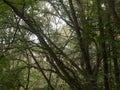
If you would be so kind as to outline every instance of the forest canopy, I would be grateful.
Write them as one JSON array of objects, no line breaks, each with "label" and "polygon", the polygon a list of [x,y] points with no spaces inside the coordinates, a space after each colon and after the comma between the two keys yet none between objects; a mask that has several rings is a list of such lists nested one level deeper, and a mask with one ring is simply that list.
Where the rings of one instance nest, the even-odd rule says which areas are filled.
[{"label": "forest canopy", "polygon": [[120,0],[0,0],[0,90],[119,90],[120,86]]}]

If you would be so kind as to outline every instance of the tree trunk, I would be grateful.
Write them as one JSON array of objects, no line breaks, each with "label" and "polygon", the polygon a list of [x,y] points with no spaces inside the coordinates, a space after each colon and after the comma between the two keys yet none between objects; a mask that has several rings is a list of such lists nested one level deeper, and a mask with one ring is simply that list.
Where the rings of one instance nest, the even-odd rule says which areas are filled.
[{"label": "tree trunk", "polygon": [[[100,43],[101,45],[102,53],[101,51],[103,59],[103,63],[104,77],[104,84],[105,90],[110,90],[109,87],[109,83],[108,79],[109,81],[108,76],[108,72],[109,74],[108,69],[108,58],[107,53],[105,40],[104,40]],[[102,38],[106,37],[105,36],[103,25],[102,16],[101,10],[102,12],[100,0],[97,0],[97,4],[98,14],[98,20],[100,35],[100,37]]]}]

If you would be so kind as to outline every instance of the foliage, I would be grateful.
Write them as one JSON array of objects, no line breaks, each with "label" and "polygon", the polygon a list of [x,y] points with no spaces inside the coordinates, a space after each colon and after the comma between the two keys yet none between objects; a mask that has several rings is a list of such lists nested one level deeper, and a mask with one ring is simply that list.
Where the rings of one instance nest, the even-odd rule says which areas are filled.
[{"label": "foliage", "polygon": [[119,65],[120,59],[120,40],[119,36],[120,32],[120,11],[119,13],[120,8],[119,4],[120,0],[0,0],[0,62],[0,89],[3,90],[70,90],[68,89],[75,90],[119,90],[120,86],[120,69]]}]

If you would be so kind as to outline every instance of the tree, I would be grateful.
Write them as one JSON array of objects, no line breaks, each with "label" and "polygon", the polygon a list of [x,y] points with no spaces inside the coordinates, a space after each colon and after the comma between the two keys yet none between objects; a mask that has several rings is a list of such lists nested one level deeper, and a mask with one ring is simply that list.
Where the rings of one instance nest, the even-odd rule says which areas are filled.
[{"label": "tree", "polygon": [[[13,53],[14,49],[18,53],[19,56],[23,56],[21,59],[25,62],[28,70],[26,76],[27,74],[27,80],[26,85],[23,85],[24,89],[27,90],[29,89],[30,83],[29,85],[32,67],[37,70],[42,74],[48,85],[48,89],[55,90],[55,85],[53,80],[56,80],[55,76],[58,76],[60,78],[61,82],[65,81],[69,85],[72,90],[111,90],[113,89],[118,90],[120,86],[120,82],[119,77],[120,79],[119,64],[119,53],[120,55],[119,48],[120,50],[119,43],[119,31],[120,25],[118,21],[120,17],[118,12],[119,10],[119,1],[116,0],[116,4],[113,0],[83,0],[16,0],[2,0],[1,2],[2,6],[6,11],[0,10],[2,14],[3,19],[0,19],[1,24],[3,29],[6,30],[10,29],[10,35],[12,33],[14,34],[10,36],[13,41],[12,46],[13,50],[7,49],[7,52]],[[7,13],[12,13],[7,17],[10,22],[7,22],[8,26],[4,24],[5,20],[4,14],[9,14]],[[36,37],[35,41],[31,39],[31,36]],[[6,33],[9,35],[8,30]],[[20,46],[21,48],[17,47],[15,46]],[[18,52],[23,52],[19,54]],[[14,43],[17,42],[17,44]]]}]

